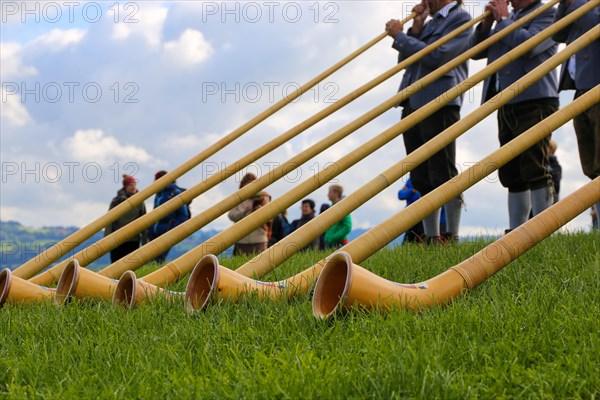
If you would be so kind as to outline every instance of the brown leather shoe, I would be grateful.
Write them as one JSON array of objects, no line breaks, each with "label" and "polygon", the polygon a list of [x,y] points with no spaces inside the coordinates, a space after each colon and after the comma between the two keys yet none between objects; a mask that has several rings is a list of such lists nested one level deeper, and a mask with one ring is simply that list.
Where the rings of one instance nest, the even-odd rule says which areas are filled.
[{"label": "brown leather shoe", "polygon": [[424,243],[427,245],[444,245],[445,243],[444,238],[441,236],[425,236]]},{"label": "brown leather shoe", "polygon": [[457,235],[455,235],[449,232],[443,232],[441,236],[443,240],[446,244],[451,244],[460,242],[459,241],[459,236]]}]

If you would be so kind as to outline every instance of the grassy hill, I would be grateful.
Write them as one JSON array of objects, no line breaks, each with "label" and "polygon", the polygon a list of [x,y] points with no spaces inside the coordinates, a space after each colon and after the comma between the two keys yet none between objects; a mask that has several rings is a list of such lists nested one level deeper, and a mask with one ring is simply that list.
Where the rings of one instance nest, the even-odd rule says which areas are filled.
[{"label": "grassy hill", "polygon": [[[127,312],[102,302],[76,301],[61,308],[50,304],[6,305],[0,312],[0,397],[12,398],[70,399],[75,398],[178,398],[186,399],[289,398],[464,399],[597,398],[600,394],[600,297],[600,242],[597,234],[555,234],[490,278],[446,307],[435,307],[410,314],[399,307],[387,312],[354,309],[329,321],[318,321],[312,316],[309,292],[288,302],[264,301],[252,297],[237,303],[225,301],[210,305],[207,311],[188,316],[181,305],[159,298]],[[481,240],[446,246],[410,245],[381,250],[360,265],[394,282],[417,283],[437,275],[482,249],[487,243]],[[283,279],[310,266],[326,253],[298,253],[263,280]],[[235,268],[247,260],[235,257],[221,260],[226,267]],[[169,290],[184,290],[187,278],[169,286]]]}]

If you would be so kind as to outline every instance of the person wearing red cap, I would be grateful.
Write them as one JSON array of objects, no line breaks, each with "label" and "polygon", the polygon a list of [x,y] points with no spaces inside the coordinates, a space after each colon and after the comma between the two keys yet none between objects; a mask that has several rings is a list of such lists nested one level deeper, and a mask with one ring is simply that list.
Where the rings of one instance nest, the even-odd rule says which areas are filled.
[{"label": "person wearing red cap", "polygon": [[[115,262],[134,251],[148,242],[148,238],[146,229],[128,239],[110,252],[111,263]],[[146,209],[143,202],[116,220],[112,223],[105,227],[104,236],[108,236],[113,232],[125,226],[136,219],[146,214]],[[115,207],[138,192],[136,179],[130,175],[124,174],[122,183],[123,187],[118,190],[117,194],[110,203],[109,210]]]}]

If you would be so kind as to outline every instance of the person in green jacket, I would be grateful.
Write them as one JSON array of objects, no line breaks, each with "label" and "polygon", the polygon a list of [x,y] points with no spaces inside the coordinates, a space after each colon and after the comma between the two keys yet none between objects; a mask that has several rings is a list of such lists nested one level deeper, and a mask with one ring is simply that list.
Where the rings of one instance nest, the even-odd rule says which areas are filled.
[{"label": "person in green jacket", "polygon": [[[348,236],[352,229],[352,222],[350,214],[348,214],[326,231],[324,237],[325,245],[329,248],[337,248],[349,243]],[[333,205],[340,201],[343,197],[343,187],[338,184],[334,184],[329,187],[328,196]]]}]

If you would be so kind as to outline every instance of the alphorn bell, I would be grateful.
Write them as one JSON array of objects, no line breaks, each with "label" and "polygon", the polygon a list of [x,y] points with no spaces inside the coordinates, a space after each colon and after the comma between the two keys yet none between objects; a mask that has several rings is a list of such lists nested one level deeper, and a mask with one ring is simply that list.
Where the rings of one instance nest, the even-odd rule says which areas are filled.
[{"label": "alphorn bell", "polygon": [[133,271],[126,271],[119,279],[115,290],[112,297],[112,304],[123,306],[126,308],[131,308],[147,299],[154,298],[161,295],[172,301],[177,301],[184,298],[184,293],[167,290],[151,284],[147,283],[140,279],[137,279]]},{"label": "alphorn bell", "polygon": [[[127,271],[122,279],[118,281],[96,273],[80,266],[77,260],[73,259],[66,265],[61,275],[54,294],[54,303],[58,305],[68,303],[73,297],[78,298],[89,298],[107,301],[112,301],[114,292],[118,282],[126,286],[135,280],[135,274],[131,271]],[[167,294],[169,298],[183,298],[183,293],[179,294],[178,293],[164,290],[151,285],[145,286],[142,285],[144,293],[136,293],[134,287],[130,290],[122,291],[127,294],[133,293],[133,297],[149,295],[148,290],[152,290],[154,295],[161,293]],[[127,300],[119,298],[117,302],[123,302]],[[31,285],[38,287],[38,286],[25,281]]]},{"label": "alphorn bell", "polygon": [[58,305],[67,303],[74,297],[81,298],[86,297],[107,300],[111,300],[117,281],[101,275],[80,266],[76,259],[71,259],[64,269],[59,279],[54,297],[54,303]]},{"label": "alphorn bell", "polygon": [[24,279],[14,276],[10,269],[6,268],[0,271],[0,308],[6,303],[15,303],[38,302],[50,300],[54,294],[55,290],[51,288],[48,288],[33,284]]},{"label": "alphorn bell", "polygon": [[[355,203],[362,204],[371,197],[387,186],[381,182],[388,184],[395,181],[410,170],[406,166],[418,164],[426,158],[427,147],[431,149],[430,153],[437,151],[486,116],[482,113],[474,112],[435,138],[432,142],[422,147],[346,198],[332,208],[347,207],[338,215],[343,216],[359,206]],[[578,43],[574,42],[571,47],[564,50],[520,80],[516,82],[508,89],[486,103],[482,108],[485,108],[485,112],[490,113],[528,87],[537,79],[533,77],[547,73],[562,62],[588,42],[595,40],[598,36],[598,28],[596,31],[590,33],[589,37],[582,38]],[[305,281],[316,275],[320,270],[319,265],[325,264],[323,259],[320,263],[310,268],[306,271],[287,280],[277,282],[278,286],[285,287],[289,294],[291,288],[302,293],[310,289],[311,285],[307,285]],[[258,263],[258,268],[252,264],[253,260],[243,266],[237,271],[246,276],[253,275],[260,277],[268,272],[273,263],[277,264],[282,261],[273,257],[281,255],[268,250],[262,254],[265,262]],[[293,239],[301,242],[296,247],[302,247],[309,242],[303,240],[302,231],[309,227],[314,228],[309,236],[313,237],[321,232],[319,225],[326,225],[322,218],[328,218],[325,213],[304,226],[297,232],[293,233],[281,241],[288,243]],[[241,285],[236,288],[226,288],[222,285],[218,288],[222,291],[236,292],[236,298],[243,294],[247,285]],[[405,229],[394,233],[383,246],[420,220],[421,218],[415,220],[409,224],[399,224],[405,225]],[[425,216],[448,200],[449,198],[434,204],[429,205],[430,210],[422,215]],[[366,258],[377,250],[369,253],[363,251],[360,255]],[[555,124],[564,124],[567,120],[563,118]],[[576,105],[567,106],[567,110],[572,110]],[[355,243],[351,243],[352,248],[356,249]],[[584,108],[579,107],[578,112],[582,112]],[[548,132],[541,132],[542,138]],[[454,194],[457,195],[464,190],[461,190]],[[566,115],[566,111],[562,111],[562,115]],[[426,206],[422,202],[419,207]],[[265,268],[264,263],[270,263]],[[243,267],[249,267],[242,272]],[[493,172],[488,169],[488,173]]]},{"label": "alphorn bell", "polygon": [[[292,297],[296,292],[298,286],[286,281],[270,282],[258,281],[242,275],[220,265],[218,258],[211,253],[200,259],[189,278],[186,288],[184,300],[185,304],[185,310],[189,313],[199,310],[204,310],[210,302],[216,299],[226,299],[234,301],[246,293],[256,293],[259,298],[268,298],[276,300],[282,300]],[[306,278],[306,282],[312,284],[312,279]]]},{"label": "alphorn bell", "polygon": [[486,247],[473,256],[432,279],[416,284],[402,284],[389,281],[353,263],[351,257],[348,253],[341,251],[333,255],[326,264],[317,280],[312,301],[313,314],[318,318],[325,319],[356,306],[368,309],[377,307],[386,310],[395,305],[413,311],[435,305],[444,305],[468,290],[474,288],[493,275],[581,213],[600,200],[600,177],[591,182]]}]

